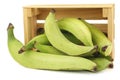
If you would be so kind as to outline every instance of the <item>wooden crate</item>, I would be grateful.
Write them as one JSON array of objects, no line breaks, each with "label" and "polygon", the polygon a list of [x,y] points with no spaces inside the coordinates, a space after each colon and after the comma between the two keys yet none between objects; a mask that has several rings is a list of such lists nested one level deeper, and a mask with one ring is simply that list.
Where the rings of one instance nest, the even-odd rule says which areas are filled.
[{"label": "wooden crate", "polygon": [[45,19],[47,16],[51,8],[54,8],[56,11],[56,18],[59,19],[65,17],[69,17],[82,18],[86,20],[105,20],[108,22],[106,23],[96,23],[98,24],[91,23],[93,24],[104,32],[107,33],[109,39],[112,41],[113,45],[113,49],[111,55],[113,58],[114,56],[114,4],[65,4],[63,5],[32,5],[23,7],[24,17],[24,30],[25,44],[31,39],[35,36],[37,35],[37,31],[39,28],[43,28],[44,24],[45,23],[37,23],[38,20],[45,20]]}]

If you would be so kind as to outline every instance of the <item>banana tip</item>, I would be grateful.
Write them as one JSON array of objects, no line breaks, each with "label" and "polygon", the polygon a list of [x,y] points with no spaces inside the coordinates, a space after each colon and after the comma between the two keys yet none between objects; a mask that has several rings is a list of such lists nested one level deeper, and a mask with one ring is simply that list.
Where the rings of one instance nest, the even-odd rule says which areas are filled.
[{"label": "banana tip", "polygon": [[18,51],[18,54],[20,54],[24,52],[25,51],[21,49],[21,50]]},{"label": "banana tip", "polygon": [[108,67],[111,68],[115,67],[114,66],[113,63],[110,63]]},{"label": "banana tip", "polygon": [[91,70],[94,72],[98,71],[97,70],[97,66],[96,66]]},{"label": "banana tip", "polygon": [[83,18],[78,18],[78,20],[81,20]]},{"label": "banana tip", "polygon": [[14,27],[12,23],[9,23],[7,30],[15,28]]},{"label": "banana tip", "polygon": [[24,46],[18,51],[18,54],[21,54],[25,51]]},{"label": "banana tip", "polygon": [[108,47],[106,44],[103,48],[102,46],[102,51],[104,51],[105,52]]},{"label": "banana tip", "polygon": [[111,60],[112,61],[114,61],[113,57]]},{"label": "banana tip", "polygon": [[50,12],[55,13],[57,11],[55,9],[51,9]]}]

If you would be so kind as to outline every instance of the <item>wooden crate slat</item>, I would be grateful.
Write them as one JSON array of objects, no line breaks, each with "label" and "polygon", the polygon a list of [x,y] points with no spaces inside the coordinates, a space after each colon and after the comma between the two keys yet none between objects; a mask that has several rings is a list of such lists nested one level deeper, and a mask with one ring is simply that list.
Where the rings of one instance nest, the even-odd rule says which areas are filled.
[{"label": "wooden crate slat", "polygon": [[51,4],[53,5],[49,4],[47,5],[32,5],[24,6],[24,8],[106,8],[111,7],[115,4]]},{"label": "wooden crate slat", "polygon": [[28,16],[28,11],[27,13],[28,9],[24,8],[23,10],[24,14],[24,35],[25,43],[26,43],[31,39],[31,35],[28,35],[32,33],[30,33],[31,31],[31,29],[30,24],[31,26],[30,18]]},{"label": "wooden crate slat", "polygon": [[37,18],[34,16],[30,18],[31,26],[30,24],[31,28],[31,38],[33,38],[36,34],[37,29],[36,26],[37,28],[37,23],[36,22]]},{"label": "wooden crate slat", "polygon": [[[101,31],[107,33],[107,26],[109,25],[105,24],[91,24],[93,25],[100,29]],[[38,23],[37,24],[37,28],[39,29],[40,28],[44,28],[44,24]]]},{"label": "wooden crate slat", "polygon": [[103,17],[108,17],[108,8],[103,8]]},{"label": "wooden crate slat", "polygon": [[114,34],[115,36],[114,29],[114,7],[110,8],[108,10],[108,38],[112,41],[113,47],[113,49],[111,55],[114,59],[114,53],[113,55],[114,51]]},{"label": "wooden crate slat", "polygon": [[[102,9],[100,8],[92,8],[88,9],[90,8],[82,9],[84,8],[76,9],[78,8],[73,9],[69,9],[65,8],[67,9],[61,9],[63,8],[57,9],[55,7],[56,13],[56,18],[59,19],[65,17],[71,17],[80,18],[78,17],[85,19],[106,19],[106,17],[103,17],[102,13]],[[38,19],[41,19],[39,20],[43,19],[44,20],[47,16],[50,10],[50,7],[48,10],[48,8],[45,10],[40,9],[40,10],[42,13],[38,15]]]},{"label": "wooden crate slat", "polygon": [[[36,22],[37,18],[34,14],[36,13],[32,12],[33,10],[26,8],[24,8],[23,12],[24,10],[24,32],[25,36],[24,34],[25,38],[25,43],[26,43],[36,35],[36,31],[37,29],[36,26],[37,28],[37,23]],[[33,17],[33,15],[34,15],[34,16]]]}]

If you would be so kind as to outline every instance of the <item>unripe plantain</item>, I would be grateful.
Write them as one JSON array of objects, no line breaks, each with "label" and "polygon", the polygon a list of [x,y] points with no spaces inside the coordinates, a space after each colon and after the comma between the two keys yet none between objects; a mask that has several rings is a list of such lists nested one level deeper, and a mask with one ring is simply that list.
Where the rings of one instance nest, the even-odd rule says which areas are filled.
[{"label": "unripe plantain", "polygon": [[47,45],[41,44],[37,42],[35,42],[34,47],[36,49],[41,52],[52,54],[61,55],[65,55],[65,53],[61,52],[61,51],[55,48],[51,45]]},{"label": "unripe plantain", "polygon": [[94,46],[83,46],[77,45],[73,43],[66,38],[65,37],[61,32],[56,22],[54,11],[53,9],[48,15],[46,19],[44,29],[45,27],[45,33],[48,39],[52,45],[56,48],[69,55],[75,55],[73,56],[77,55],[81,55],[85,54],[89,52],[92,52],[90,51],[96,49],[96,47]]},{"label": "unripe plantain", "polygon": [[93,41],[94,44],[97,45],[98,45],[98,50],[102,55],[109,56],[112,51],[112,44],[110,40],[106,37],[102,31],[101,31],[96,27],[86,22],[85,20],[81,19],[79,20],[85,23],[83,24],[86,24],[90,30],[92,35]]},{"label": "unripe plantain", "polygon": [[112,68],[113,67],[113,63],[105,58],[97,57],[99,58],[93,58],[89,59],[91,60],[97,64],[97,71],[101,71],[107,68]]},{"label": "unripe plantain", "polygon": [[88,46],[93,46],[92,40],[91,33],[86,25],[81,21],[75,18],[64,18],[59,20],[58,19],[57,23],[60,29],[66,30],[67,31],[71,33],[85,45]]},{"label": "unripe plantain", "polygon": [[28,51],[23,52],[23,54],[18,54],[18,50],[23,46],[23,44],[15,38],[13,31],[13,25],[11,24],[10,23],[7,32],[8,30],[8,45],[9,51],[12,57],[20,64],[26,67],[37,69],[41,69],[54,70],[82,70],[95,71],[96,69],[96,64],[93,62],[87,59],[80,57],[74,57],[59,55],[46,54],[46,53],[35,52],[31,50],[26,50]]},{"label": "unripe plantain", "polygon": [[37,36],[30,40],[26,45],[22,46],[20,50],[19,49],[19,53],[22,53],[27,50],[31,50],[34,46],[34,43],[35,41],[40,43],[41,44],[50,44],[45,34],[41,34]]},{"label": "unripe plantain", "polygon": [[[34,47],[38,52],[42,52],[50,54],[54,54],[61,55],[66,55],[66,54],[52,46],[53,45],[46,45],[35,42]],[[84,57],[93,56],[93,52],[94,53],[97,51],[93,49],[94,50],[90,50],[92,51],[82,55],[80,56]]]}]

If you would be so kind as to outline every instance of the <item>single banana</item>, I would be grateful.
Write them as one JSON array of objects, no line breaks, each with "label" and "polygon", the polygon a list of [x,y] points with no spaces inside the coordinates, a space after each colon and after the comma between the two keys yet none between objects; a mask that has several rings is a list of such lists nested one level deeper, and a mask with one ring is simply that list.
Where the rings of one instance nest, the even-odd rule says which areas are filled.
[{"label": "single banana", "polygon": [[96,63],[97,65],[97,71],[101,71],[107,68],[112,68],[113,67],[113,63],[105,58],[99,58],[101,57],[97,58],[91,58],[90,60]]},{"label": "single banana", "polygon": [[37,36],[30,40],[26,45],[22,46],[20,50],[19,49],[19,53],[23,53],[24,51],[29,50],[33,48],[34,44],[35,41],[40,43],[41,44],[50,44],[45,34],[41,34]]},{"label": "single banana", "polygon": [[13,25],[11,24],[9,24],[9,26],[7,30],[8,34],[8,48],[11,55],[18,63],[26,67],[36,69],[40,69],[55,70],[82,70],[95,71],[96,69],[96,64],[90,60],[80,57],[65,56],[61,55],[46,54],[46,53],[35,52],[31,50],[26,50],[28,51],[23,52],[23,54],[18,54],[19,49],[23,46],[23,44],[15,38],[13,31]]},{"label": "single banana", "polygon": [[92,38],[91,33],[86,25],[81,21],[75,18],[64,18],[59,20],[58,19],[57,23],[60,29],[66,30],[67,31],[71,33],[85,45],[88,46],[93,46]]},{"label": "single banana", "polygon": [[[66,54],[52,46],[53,45],[46,45],[35,42],[34,47],[36,50],[37,48],[37,51],[51,54],[63,55],[67,55]],[[90,50],[92,51],[85,54],[80,55],[83,57],[87,57],[90,56],[90,57],[94,55],[92,54],[96,52],[96,50],[92,49],[94,50]],[[67,34],[67,36],[68,36],[68,35]]]},{"label": "single banana", "polygon": [[55,48],[51,45],[47,45],[41,44],[37,42],[36,41],[34,45],[35,49],[36,49],[41,52],[53,54],[61,55],[65,55],[65,53],[64,53],[59,50]]},{"label": "single banana", "polygon": [[46,19],[44,29],[45,29],[45,33],[48,39],[53,46],[63,52],[69,55],[74,55],[74,56],[86,54],[86,53],[90,52],[95,49],[96,51],[96,46],[83,46],[77,45],[73,43],[66,38],[65,37],[60,30],[57,23],[56,22],[55,16],[54,12],[55,14],[54,10],[51,10],[51,13],[50,11]]},{"label": "single banana", "polygon": [[106,37],[102,31],[101,31],[96,27],[90,24],[84,20],[82,19],[79,20],[83,22],[83,23],[87,25],[91,32],[93,40],[93,43],[96,45],[98,45],[98,51],[102,54],[106,56],[109,56],[112,51],[112,44],[110,40]]}]

